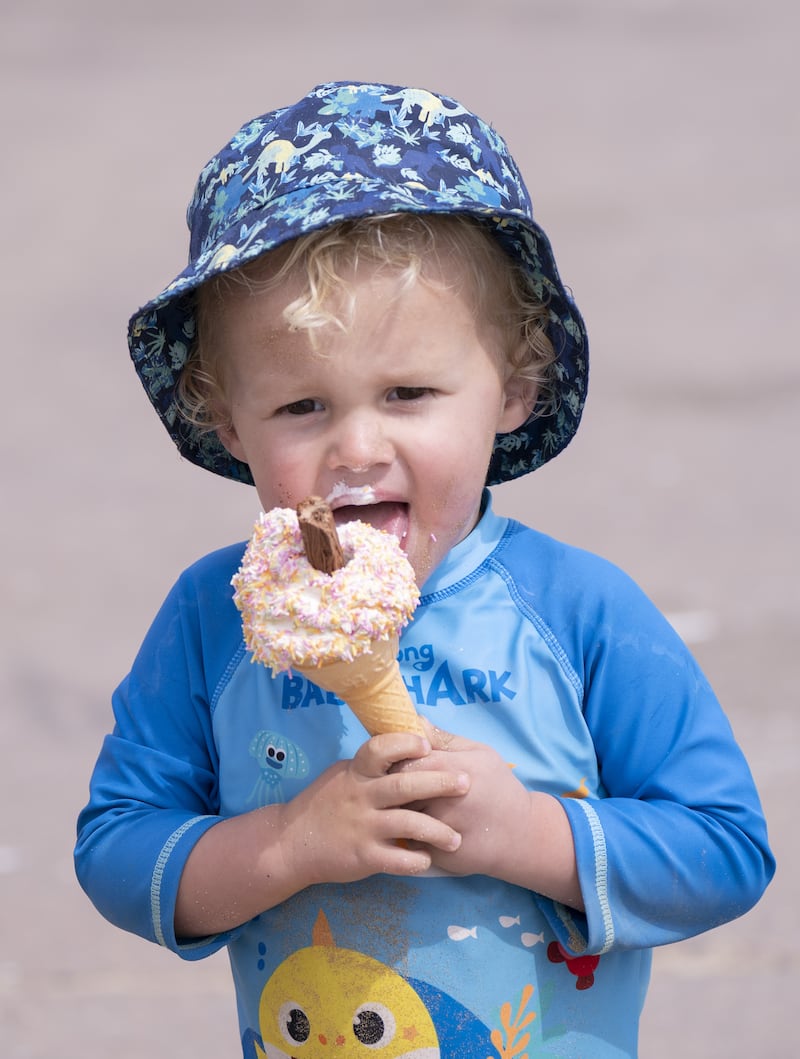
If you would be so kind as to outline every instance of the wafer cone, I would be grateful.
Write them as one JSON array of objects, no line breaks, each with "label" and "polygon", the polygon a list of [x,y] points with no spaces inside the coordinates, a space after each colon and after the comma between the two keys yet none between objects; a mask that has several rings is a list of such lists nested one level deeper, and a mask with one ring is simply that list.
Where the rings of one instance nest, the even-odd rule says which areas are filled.
[{"label": "wafer cone", "polygon": [[317,666],[297,669],[318,686],[334,693],[349,705],[371,736],[384,733],[407,731],[424,734],[420,719],[412,703],[401,675],[397,659],[399,646],[397,636],[386,640],[376,642],[370,652],[350,661],[334,661]]},{"label": "wafer cone", "polygon": [[[335,660],[312,667],[293,667],[315,683],[344,700],[357,716],[371,736],[384,733],[408,731],[424,734],[420,720],[411,701],[401,675],[397,659],[399,648],[399,635],[374,641],[369,652],[350,660]],[[297,505],[298,523],[302,534],[304,550],[309,563],[317,570],[330,574],[343,566],[345,562],[332,511],[325,500],[312,495]]]}]

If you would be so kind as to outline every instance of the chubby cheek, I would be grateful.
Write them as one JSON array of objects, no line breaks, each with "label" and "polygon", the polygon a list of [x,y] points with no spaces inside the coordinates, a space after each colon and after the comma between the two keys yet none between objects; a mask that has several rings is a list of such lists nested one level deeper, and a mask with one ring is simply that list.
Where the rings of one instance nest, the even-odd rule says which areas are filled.
[{"label": "chubby cheek", "polygon": [[297,506],[293,502],[288,490],[284,491],[279,484],[268,492],[257,488],[260,505],[263,511],[267,512],[275,508],[284,508]]},{"label": "chubby cheek", "polygon": [[443,558],[443,554],[438,554],[437,544],[432,535],[424,540],[422,535],[417,533],[413,542],[409,543],[406,553],[407,557],[413,568],[417,585],[421,588],[428,577],[438,563]]},{"label": "chubby cheek", "polygon": [[250,465],[261,505],[265,511],[278,507],[295,507],[301,500],[314,491],[313,482],[304,463],[285,459],[278,461],[251,461]]},{"label": "chubby cheek", "polygon": [[260,505],[265,512],[277,507],[292,507],[296,505],[293,499],[293,490],[288,480],[283,480],[279,478],[265,482],[257,473],[253,472]]},{"label": "chubby cheek", "polygon": [[431,492],[428,504],[416,506],[407,544],[407,554],[416,574],[417,581],[420,586],[452,548],[467,536],[478,521],[483,483],[482,479],[470,489],[465,489],[466,482],[454,478],[449,481],[439,483],[439,488]]}]

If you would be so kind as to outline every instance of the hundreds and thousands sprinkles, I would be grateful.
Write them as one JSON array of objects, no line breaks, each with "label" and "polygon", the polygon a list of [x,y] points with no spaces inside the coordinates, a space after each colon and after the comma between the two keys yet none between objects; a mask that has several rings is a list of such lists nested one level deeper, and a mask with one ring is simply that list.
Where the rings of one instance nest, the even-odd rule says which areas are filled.
[{"label": "hundreds and thousands sprinkles", "polygon": [[328,575],[313,568],[306,557],[296,512],[290,509],[275,509],[259,516],[239,569],[232,581],[235,603],[241,613],[245,643],[255,659],[277,672],[297,667],[318,666],[330,661],[349,661],[369,652],[374,641],[387,640],[408,623],[420,597],[413,570],[395,537],[357,520],[338,528],[346,565]]}]

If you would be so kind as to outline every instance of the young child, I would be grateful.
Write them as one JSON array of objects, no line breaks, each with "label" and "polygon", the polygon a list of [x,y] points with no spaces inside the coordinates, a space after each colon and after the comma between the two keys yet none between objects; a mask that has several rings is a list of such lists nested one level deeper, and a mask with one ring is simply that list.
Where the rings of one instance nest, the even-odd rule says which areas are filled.
[{"label": "young child", "polygon": [[399,537],[415,570],[423,599],[400,644],[401,670],[429,733],[368,736],[343,703],[296,674],[273,675],[247,655],[230,583],[243,555],[242,543],[212,554],[186,570],[165,602],[114,701],[115,727],[103,746],[80,822],[76,861],[80,881],[100,911],[113,922],[193,960],[228,946],[236,985],[243,1051],[247,1057],[390,1057],[633,1056],[654,946],[686,938],[743,914],[758,900],[773,872],[764,819],[748,768],[709,685],[670,626],[627,578],[607,563],[493,513],[488,486],[531,472],[563,450],[577,429],[585,397],[588,349],[583,321],[564,287],[513,160],[499,134],[452,99],[396,86],[336,83],[319,86],[298,103],[248,122],[203,170],[189,211],[190,265],[130,321],[130,349],[147,394],[184,456],[209,470],[256,486],[262,508],[293,507],[310,493],[332,498],[337,522],[360,518]]}]

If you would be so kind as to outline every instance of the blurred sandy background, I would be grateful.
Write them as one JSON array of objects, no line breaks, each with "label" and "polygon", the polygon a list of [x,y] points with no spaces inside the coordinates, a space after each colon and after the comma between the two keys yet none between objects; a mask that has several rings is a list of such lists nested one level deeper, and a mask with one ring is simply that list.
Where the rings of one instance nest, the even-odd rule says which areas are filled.
[{"label": "blurred sandy background", "polygon": [[0,17],[3,458],[0,734],[0,1051],[4,1059],[220,1057],[238,1054],[233,997],[224,955],[193,966],[104,924],[79,891],[70,865],[74,822],[109,715],[108,694],[125,672],[156,609],[179,571],[202,552],[246,535],[257,507],[254,492],[182,464],[145,399],[126,356],[127,316],[180,270],[187,249],[182,216],[200,167],[245,119],[296,98],[328,79],[380,79],[439,89],[470,105],[508,137],[591,331],[593,365],[589,407],[578,439],[554,464],[497,494],[501,509],[617,561],[643,585],[687,637],[723,699],[761,788],[780,865],[778,877],[759,908],[732,926],[658,953],[640,1049],[647,1059],[793,1054],[798,955],[796,799],[800,622],[798,439],[800,400],[797,330],[800,151],[796,57],[800,18],[795,0],[406,0],[402,4],[169,0],[5,0]]}]

